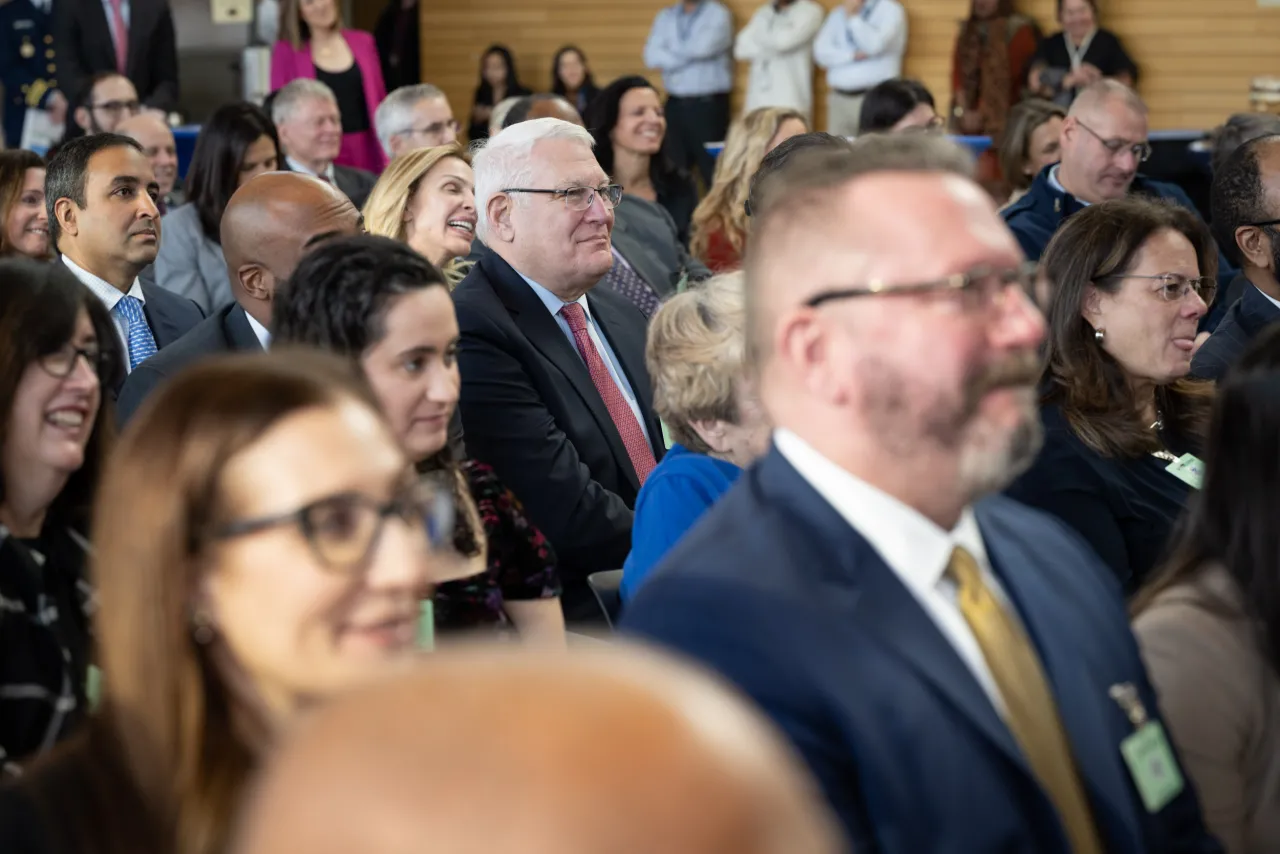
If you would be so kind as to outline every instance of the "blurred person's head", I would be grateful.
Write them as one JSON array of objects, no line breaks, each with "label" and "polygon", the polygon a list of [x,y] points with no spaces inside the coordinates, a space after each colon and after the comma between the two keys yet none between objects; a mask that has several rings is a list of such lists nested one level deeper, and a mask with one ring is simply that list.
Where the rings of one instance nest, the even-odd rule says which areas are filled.
[{"label": "blurred person's head", "polygon": [[501,122],[502,129],[521,122],[539,118],[554,118],[584,126],[583,120],[576,108],[561,96],[543,93],[520,97],[503,116]]},{"label": "blurred person's head", "polygon": [[167,195],[172,192],[178,177],[178,163],[175,138],[168,124],[162,119],[152,113],[144,113],[121,121],[116,128],[116,132],[133,139],[141,145],[144,153],[149,158],[162,196]]},{"label": "blurred person's head", "polygon": [[1280,116],[1266,113],[1240,113],[1230,116],[1228,120],[1211,132],[1210,137],[1212,141],[1211,170],[1215,174],[1223,168],[1230,157],[1241,145],[1253,139],[1280,134]]},{"label": "blurred person's head", "polygon": [[80,102],[72,114],[76,124],[87,134],[114,132],[121,122],[140,113],[142,108],[136,86],[125,76],[112,70],[94,75],[86,85]]},{"label": "blurred person's head", "polygon": [[223,213],[230,199],[237,189],[255,176],[283,168],[282,156],[275,126],[266,113],[254,104],[242,102],[221,106],[200,129],[186,179],[188,201],[195,206],[205,236],[217,243],[221,242],[220,230]]},{"label": "blurred person's head", "polygon": [[108,132],[67,141],[48,164],[46,175],[46,197],[52,246],[85,270],[126,292],[140,272],[155,261],[160,239],[159,188],[148,159],[135,140]]},{"label": "blurred person's head", "polygon": [[[248,811],[235,854],[284,854],[288,852],[392,854],[415,848],[415,840],[429,839],[439,850],[576,854],[833,854],[847,850],[819,792],[790,749],[755,709],[703,672],[648,651],[615,647],[577,656],[519,655],[500,649],[465,650],[433,658],[416,672],[339,700],[306,722],[275,760]],[[504,803],[502,820],[492,818],[495,797]]]},{"label": "blurred person's head", "polygon": [[51,254],[48,223],[48,213],[45,201],[45,161],[33,152],[20,149],[0,151],[0,257],[20,256],[35,259],[48,259]]},{"label": "blurred person's head", "polygon": [[1202,429],[1208,401],[1195,382],[1187,381],[1200,318],[1206,313],[1216,291],[1217,249],[1208,229],[1195,213],[1171,202],[1126,198],[1091,206],[1070,217],[1053,237],[1042,258],[1043,269],[1054,287],[1047,314],[1050,328],[1046,351],[1046,399],[1059,403],[1080,439],[1104,456],[1138,456],[1161,447],[1149,416],[1152,408],[1166,430],[1193,436]]},{"label": "blurred person's head", "polygon": [[333,239],[358,234],[362,227],[362,217],[347,196],[331,185],[312,177],[290,172],[270,172],[253,178],[237,189],[228,202],[221,220],[220,237],[233,295],[244,310],[265,327],[271,328],[272,309],[278,288],[291,277],[305,254]]},{"label": "blurred person's head", "polygon": [[575,300],[596,284],[612,267],[611,237],[616,199],[607,173],[592,151],[593,136],[580,126],[549,118],[524,122],[509,128],[489,140],[473,154],[478,235],[484,243],[517,270],[567,301]]},{"label": "blurred person's head", "polygon": [[527,96],[511,96],[500,101],[493,107],[490,117],[488,131],[490,137],[497,135],[506,125],[506,116]]},{"label": "blurred person's head", "polygon": [[511,51],[505,45],[495,44],[488,47],[480,59],[480,79],[477,90],[477,100],[483,103],[492,103],[495,90],[500,89],[504,92],[510,92],[520,88],[514,61]]},{"label": "blurred person's head", "polygon": [[0,334],[0,399],[7,407],[0,422],[0,521],[14,537],[37,538],[50,513],[62,524],[74,526],[87,534],[92,495],[114,432],[104,388],[114,388],[123,376],[123,360],[114,326],[103,304],[61,264],[48,264],[26,259],[0,259]]},{"label": "blurred person's head", "polygon": [[474,176],[467,152],[456,144],[412,151],[398,157],[389,164],[370,194],[364,210],[367,233],[402,241],[442,271],[455,259],[468,254],[475,236],[476,214]]},{"label": "blurred person's head", "polygon": [[1098,27],[1098,12],[1096,0],[1057,0],[1056,7],[1057,18],[1063,29],[1071,38],[1074,43],[1079,44]]},{"label": "blurred person's head", "polygon": [[1212,221],[1213,231],[1222,250],[1256,284],[1273,294],[1280,293],[1280,205],[1280,134],[1255,138],[1242,144],[1215,173],[1211,193]]},{"label": "blurred person's head", "polygon": [[391,158],[419,149],[447,145],[456,142],[460,126],[454,116],[447,97],[438,87],[425,83],[401,87],[390,93],[377,108],[374,121],[376,132],[386,155]]},{"label": "blurred person's head", "polygon": [[971,0],[970,9],[970,17],[976,19],[988,19],[998,17],[1008,17],[1014,14],[1014,5],[1013,0]]},{"label": "blurred person's head", "polygon": [[937,114],[934,98],[927,88],[917,80],[906,78],[893,78],[877,85],[865,94],[860,113],[859,134],[884,132],[897,133],[905,131],[940,130],[944,123]]},{"label": "blurred person's head", "polygon": [[295,50],[302,48],[304,44],[310,41],[314,32],[334,30],[341,27],[341,15],[338,0],[280,0],[278,33],[281,40],[289,43]]},{"label": "blurred person's head", "polygon": [[972,179],[972,159],[960,146],[938,135],[872,135],[858,139],[849,151],[813,152],[765,181],[763,209],[755,215],[746,264],[750,353],[760,378],[762,401],[777,426],[793,431],[831,461],[913,507],[945,529],[953,527],[963,507],[981,495],[1001,489],[1032,462],[1041,442],[1035,391],[1044,321],[1026,295],[1030,276],[1021,251],[989,197]]},{"label": "blurred person's head", "polygon": [[744,203],[744,211],[749,217],[762,210],[764,201],[761,190],[774,174],[783,170],[807,153],[829,150],[844,151],[850,150],[851,145],[847,139],[824,132],[815,131],[796,135],[780,142],[763,157],[758,168],[750,177],[747,197]]},{"label": "blurred person's head", "polygon": [[584,89],[593,89],[595,85],[585,54],[575,45],[567,45],[557,50],[552,63],[552,83],[551,92],[556,95],[565,96],[573,95]]},{"label": "blurred person's head", "polygon": [[705,256],[711,234],[722,232],[738,253],[744,249],[748,220],[745,204],[749,194],[752,178],[768,153],[787,140],[807,133],[806,121],[802,114],[791,109],[769,107],[753,110],[731,126],[722,152],[717,159],[712,187],[693,213],[693,231],[690,248],[695,256]]},{"label": "blurred person's head", "polygon": [[746,468],[767,449],[771,429],[746,370],[745,349],[746,329],[743,273],[737,272],[714,277],[666,300],[650,320],[645,361],[654,385],[654,407],[674,440],[689,449]]},{"label": "blurred person's head", "polygon": [[1066,116],[1066,109],[1047,100],[1032,98],[1019,103],[1011,109],[999,150],[1000,161],[1005,180],[1016,190],[1026,190],[1044,167],[1059,162],[1062,126]]},{"label": "blurred person's head", "polygon": [[276,93],[272,104],[272,119],[277,128],[280,142],[286,156],[291,157],[317,174],[323,174],[340,153],[343,134],[339,109],[336,98],[328,86],[317,80],[301,78],[287,84]]},{"label": "blurred person's head", "polygon": [[1141,99],[1132,89],[1114,80],[1103,80],[1085,88],[1074,101],[1062,126],[1058,180],[1066,191],[1089,204],[1120,198],[1126,195],[1141,165],[1150,155],[1147,109]]}]

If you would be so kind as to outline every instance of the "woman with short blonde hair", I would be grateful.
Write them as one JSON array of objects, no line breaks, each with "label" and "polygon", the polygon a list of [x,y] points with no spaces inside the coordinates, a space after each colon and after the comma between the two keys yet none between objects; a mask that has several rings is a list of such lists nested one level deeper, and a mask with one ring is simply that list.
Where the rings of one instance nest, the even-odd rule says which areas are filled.
[{"label": "woman with short blonde hair", "polygon": [[808,128],[804,115],[795,110],[769,107],[755,110],[745,115],[730,128],[725,147],[717,161],[712,187],[693,213],[690,251],[716,273],[722,273],[739,267],[745,247],[748,220],[745,205],[749,193],[751,177],[758,169],[765,155],[785,139],[807,132]]}]

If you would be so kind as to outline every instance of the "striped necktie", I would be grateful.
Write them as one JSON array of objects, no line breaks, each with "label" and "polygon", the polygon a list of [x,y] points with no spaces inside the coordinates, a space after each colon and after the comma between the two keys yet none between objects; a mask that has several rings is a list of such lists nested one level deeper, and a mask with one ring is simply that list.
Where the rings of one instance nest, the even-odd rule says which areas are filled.
[{"label": "striped necktie", "polygon": [[130,371],[134,370],[144,360],[156,354],[158,349],[152,332],[145,318],[142,301],[130,295],[124,295],[116,304],[111,312],[125,321]]}]

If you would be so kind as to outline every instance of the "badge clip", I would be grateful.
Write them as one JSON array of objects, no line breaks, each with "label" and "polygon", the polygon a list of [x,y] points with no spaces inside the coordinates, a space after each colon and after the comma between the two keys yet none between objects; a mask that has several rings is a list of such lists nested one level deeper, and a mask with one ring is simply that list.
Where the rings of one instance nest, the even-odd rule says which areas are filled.
[{"label": "badge clip", "polygon": [[1111,686],[1108,692],[1110,698],[1120,706],[1136,730],[1141,729],[1149,720],[1148,714],[1136,688],[1133,684],[1125,682]]}]

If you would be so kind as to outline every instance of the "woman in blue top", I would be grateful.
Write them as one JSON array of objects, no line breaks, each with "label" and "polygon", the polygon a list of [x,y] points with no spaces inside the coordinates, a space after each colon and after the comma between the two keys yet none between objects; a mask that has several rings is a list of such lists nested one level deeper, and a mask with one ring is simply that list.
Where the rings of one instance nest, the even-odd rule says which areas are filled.
[{"label": "woman in blue top", "polygon": [[620,592],[624,601],[629,600],[643,580],[701,515],[733,484],[743,469],[766,450],[769,439],[769,424],[744,374],[745,316],[742,273],[735,272],[710,279],[666,301],[651,319],[645,360],[654,385],[654,406],[675,443],[647,479],[637,498],[630,555],[625,562]]}]

